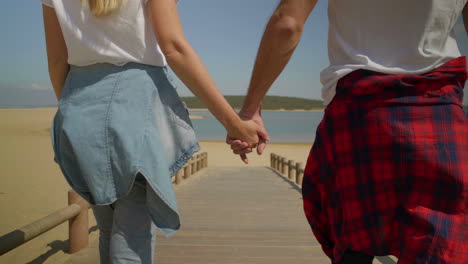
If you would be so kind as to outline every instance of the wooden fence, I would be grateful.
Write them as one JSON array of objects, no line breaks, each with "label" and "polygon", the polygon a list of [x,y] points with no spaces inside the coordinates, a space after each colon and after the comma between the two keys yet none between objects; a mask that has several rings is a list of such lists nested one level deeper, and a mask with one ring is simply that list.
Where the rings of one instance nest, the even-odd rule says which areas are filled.
[{"label": "wooden fence", "polygon": [[[72,190],[68,191],[68,206],[32,223],[15,230],[0,237],[0,256],[8,252],[67,221],[69,222],[69,248],[68,253],[73,254],[88,246],[88,212],[89,206],[87,202]],[[188,178],[200,170],[208,166],[208,157],[207,153],[202,153],[195,156],[181,169],[173,176],[173,184],[180,184],[183,180]]]},{"label": "wooden fence", "polygon": [[270,166],[277,171],[282,174],[290,180],[294,182],[301,187],[303,178],[304,172],[303,164],[299,162],[295,162],[294,160],[287,160],[286,158],[276,154],[272,153],[271,154]]},{"label": "wooden fence", "polygon": [[208,155],[206,152],[194,156],[191,159],[181,170],[179,170],[173,178],[173,183],[176,184],[180,184],[183,180],[188,179],[191,175],[208,166]]}]

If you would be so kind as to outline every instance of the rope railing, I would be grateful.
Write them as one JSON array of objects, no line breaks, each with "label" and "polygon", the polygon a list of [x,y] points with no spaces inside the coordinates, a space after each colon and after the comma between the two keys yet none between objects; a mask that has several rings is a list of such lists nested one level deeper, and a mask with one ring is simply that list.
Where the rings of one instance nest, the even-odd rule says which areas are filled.
[{"label": "rope railing", "polygon": [[284,157],[281,156],[274,153],[271,153],[271,155],[270,166],[278,172],[297,184],[297,185],[301,186],[302,184],[303,177],[304,173],[303,163],[299,162],[295,162],[294,160],[288,160]]},{"label": "rope railing", "polygon": [[[89,203],[72,190],[71,189],[68,193],[68,206],[40,219],[6,234],[0,237],[0,256],[47,232],[52,229],[67,221],[69,222],[69,246],[68,253],[73,254],[88,246],[89,235],[88,232],[88,215]],[[208,166],[208,154],[205,152],[197,155],[184,165],[173,177],[173,184],[180,184],[184,179],[188,179],[192,175]]]}]

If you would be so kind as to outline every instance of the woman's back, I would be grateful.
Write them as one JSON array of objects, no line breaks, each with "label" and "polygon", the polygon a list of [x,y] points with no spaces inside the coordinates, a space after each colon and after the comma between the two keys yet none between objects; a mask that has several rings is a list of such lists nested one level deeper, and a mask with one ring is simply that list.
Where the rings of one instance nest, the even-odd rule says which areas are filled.
[{"label": "woman's back", "polygon": [[134,62],[157,66],[165,66],[166,62],[165,58],[160,49],[151,27],[145,8],[146,0],[138,0],[124,1],[121,8],[108,15],[102,16],[94,16],[90,11],[89,7],[78,0],[67,1],[57,0],[40,0],[45,4],[55,9],[61,27],[68,51],[68,63],[72,65],[83,66],[99,63],[109,63],[117,65],[122,65],[128,62]]}]

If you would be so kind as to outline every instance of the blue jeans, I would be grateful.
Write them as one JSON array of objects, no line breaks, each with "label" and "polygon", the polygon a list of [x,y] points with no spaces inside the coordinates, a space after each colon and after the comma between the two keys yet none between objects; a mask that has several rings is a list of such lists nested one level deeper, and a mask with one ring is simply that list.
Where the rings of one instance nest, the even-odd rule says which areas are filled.
[{"label": "blue jeans", "polygon": [[136,180],[131,192],[126,196],[119,199],[111,205],[93,205],[92,207],[100,233],[99,234],[99,247],[101,264],[127,264],[131,263],[152,264],[154,259],[154,255],[156,239],[156,227],[149,214],[146,204],[146,191],[147,185],[144,179],[139,176]]}]

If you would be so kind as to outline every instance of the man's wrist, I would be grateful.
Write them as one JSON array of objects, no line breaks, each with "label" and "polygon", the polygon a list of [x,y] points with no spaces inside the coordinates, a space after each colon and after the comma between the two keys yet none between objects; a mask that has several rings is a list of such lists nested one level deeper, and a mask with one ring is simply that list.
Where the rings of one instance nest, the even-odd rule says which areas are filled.
[{"label": "man's wrist", "polygon": [[239,113],[239,116],[242,118],[247,118],[249,119],[255,116],[260,114],[261,106],[251,107],[243,106],[245,107],[242,107]]}]

